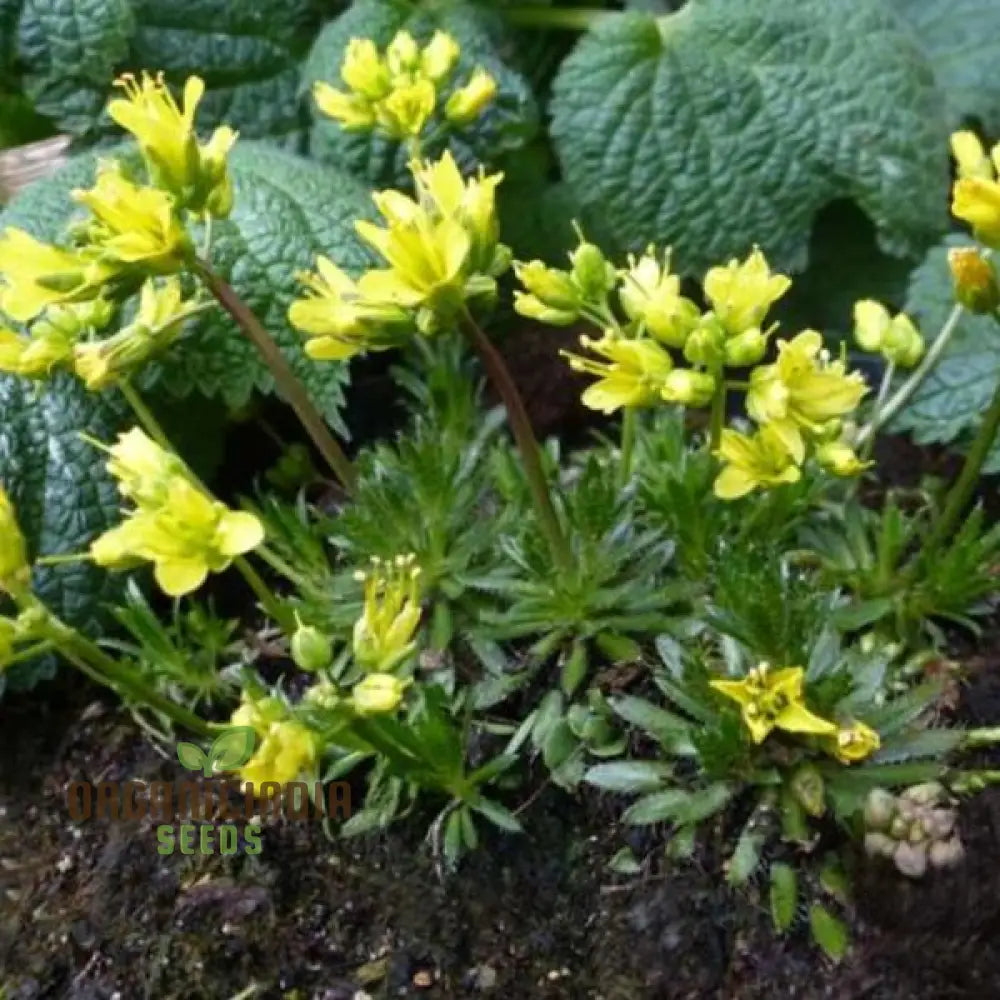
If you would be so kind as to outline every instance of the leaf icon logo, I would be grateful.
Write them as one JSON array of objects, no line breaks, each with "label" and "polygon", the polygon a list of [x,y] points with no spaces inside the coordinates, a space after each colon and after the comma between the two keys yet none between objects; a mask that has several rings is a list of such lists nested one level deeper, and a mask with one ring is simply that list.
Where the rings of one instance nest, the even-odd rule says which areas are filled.
[{"label": "leaf icon logo", "polygon": [[256,734],[252,727],[232,727],[222,732],[213,742],[207,752],[191,742],[180,742],[177,746],[178,759],[182,766],[191,771],[200,771],[207,779],[220,772],[236,770],[250,759],[255,748]]}]

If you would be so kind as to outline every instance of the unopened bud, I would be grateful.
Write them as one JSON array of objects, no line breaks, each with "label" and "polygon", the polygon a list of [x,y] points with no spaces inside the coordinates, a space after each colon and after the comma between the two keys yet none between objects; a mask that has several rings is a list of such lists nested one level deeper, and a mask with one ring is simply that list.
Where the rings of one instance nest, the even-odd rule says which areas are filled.
[{"label": "unopened bud", "polygon": [[312,626],[300,624],[291,639],[290,650],[293,661],[300,669],[309,672],[314,672],[324,669],[329,666],[333,658],[333,650],[330,638],[318,629]]},{"label": "unopened bud", "polygon": [[725,363],[730,366],[737,367],[747,367],[757,364],[763,358],[767,348],[767,336],[758,328],[754,327],[746,330],[725,342]]},{"label": "unopened bud", "polygon": [[946,841],[940,841],[931,845],[928,854],[930,862],[934,867],[941,868],[952,867],[960,863],[964,856],[964,848],[958,837],[953,837]]},{"label": "unopened bud", "polygon": [[994,266],[990,260],[978,249],[973,247],[952,248],[947,256],[953,280],[956,300],[969,311],[978,314],[995,312],[1000,304],[1000,291]]},{"label": "unopened bud", "polygon": [[579,292],[570,274],[547,266],[542,261],[534,260],[527,263],[516,263],[514,267],[516,276],[528,292],[546,306],[552,309],[576,312],[581,304]]},{"label": "unopened bud", "polygon": [[715,378],[710,374],[689,369],[674,368],[662,379],[661,396],[665,401],[692,407],[700,407],[708,405],[715,393],[716,383]]},{"label": "unopened bud", "polygon": [[897,869],[903,874],[911,878],[917,879],[922,877],[926,871],[928,858],[926,845],[903,843],[898,845],[893,855],[893,860]]},{"label": "unopened bud", "polygon": [[726,333],[721,323],[710,313],[696,329],[692,331],[685,343],[683,351],[685,359],[690,363],[713,368],[725,363]]},{"label": "unopened bud", "polygon": [[897,842],[883,833],[875,832],[870,832],[865,835],[864,840],[864,847],[867,854],[871,857],[882,857],[891,859],[897,848]]},{"label": "unopened bud", "polygon": [[591,243],[583,242],[570,256],[572,267],[572,278],[585,301],[602,301],[617,283],[617,275],[615,269],[608,262],[599,248]]},{"label": "unopened bud", "polygon": [[866,828],[873,831],[885,830],[893,819],[896,807],[896,798],[888,791],[881,788],[875,788],[869,794],[866,801],[864,811],[864,820]]},{"label": "unopened bud", "polygon": [[924,353],[924,341],[920,332],[906,315],[901,313],[894,317],[882,338],[882,352],[887,359],[899,367],[912,368],[920,361]]},{"label": "unopened bud", "polygon": [[[901,796],[905,803],[912,803],[918,806],[927,806],[936,804],[944,798],[945,790],[939,782],[925,782],[920,784],[912,786],[904,791]],[[903,812],[902,805],[900,811]]]}]

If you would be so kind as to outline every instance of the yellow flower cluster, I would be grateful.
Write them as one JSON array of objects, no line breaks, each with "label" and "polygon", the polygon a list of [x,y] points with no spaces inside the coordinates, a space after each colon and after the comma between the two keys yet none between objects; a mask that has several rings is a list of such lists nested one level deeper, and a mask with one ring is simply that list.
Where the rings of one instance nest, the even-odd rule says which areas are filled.
[{"label": "yellow flower cluster", "polygon": [[[232,206],[232,187],[226,159],[236,137],[231,129],[220,127],[206,144],[199,144],[194,129],[194,115],[205,86],[198,77],[188,78],[181,109],[161,79],[144,73],[140,81],[130,75],[118,81],[126,96],[110,101],[108,114],[137,138],[151,184],[140,183],[117,161],[100,161],[92,188],[73,190],[72,199],[88,210],[88,216],[70,227],[71,246],[50,245],[17,228],[9,228],[0,235],[0,311],[14,323],[30,326],[26,332],[0,327],[0,370],[32,378],[46,378],[58,367],[72,368],[91,389],[103,389],[147,360],[171,341],[184,320],[200,308],[195,302],[182,302],[178,280],[172,278],[160,287],[153,282],[154,276],[172,276],[189,265],[195,253],[186,225],[186,214],[227,216]],[[143,278],[138,314],[131,324],[109,340],[97,341],[96,334],[110,323],[115,313],[112,302],[132,293]]]},{"label": "yellow flower cluster", "polygon": [[278,698],[267,697],[257,700],[245,699],[233,714],[230,721],[231,725],[252,728],[260,740],[252,757],[239,771],[243,782],[250,784],[258,791],[265,782],[289,783],[307,775],[315,766],[319,753],[319,744],[316,736],[306,726],[290,717],[287,706]]},{"label": "yellow flower cluster", "polygon": [[716,680],[709,682],[712,688],[738,704],[744,722],[754,743],[760,744],[776,729],[795,734],[819,736],[826,751],[845,764],[867,759],[880,745],[879,734],[863,723],[854,721],[841,725],[820,717],[809,710],[805,704],[803,668],[793,666],[773,671],[768,663],[761,663],[740,681]]},{"label": "yellow flower cluster", "polygon": [[264,539],[263,525],[253,514],[232,511],[205,493],[192,479],[180,459],[164,450],[137,428],[119,436],[118,442],[107,450],[110,457],[107,468],[117,481],[120,493],[135,506],[122,523],[99,536],[91,545],[90,556],[99,566],[123,568],[151,561],[158,585],[169,596],[181,596],[200,588],[209,572],[221,572],[229,566],[233,559],[257,547]]},{"label": "yellow flower cluster", "polygon": [[[421,135],[438,108],[442,94],[454,76],[460,57],[460,47],[453,37],[440,30],[424,48],[406,31],[399,31],[383,53],[372,40],[355,38],[348,44],[340,74],[347,90],[341,90],[322,80],[314,85],[313,96],[320,110],[340,123],[345,130],[366,131],[377,129],[395,140],[413,139]],[[461,127],[472,123],[494,99],[497,92],[497,83],[483,68],[477,68],[466,83],[453,91],[443,104],[443,115],[448,124]]]},{"label": "yellow flower cluster", "polygon": [[496,296],[496,278],[509,267],[509,250],[500,244],[495,201],[502,175],[481,174],[466,181],[448,151],[436,162],[412,162],[411,167],[415,183],[416,199],[391,189],[372,196],[385,222],[384,227],[365,221],[356,222],[357,233],[382,257],[387,267],[370,270],[355,281],[325,257],[317,261],[317,273],[299,276],[308,294],[292,303],[288,320],[307,336],[306,353],[318,360],[343,360],[361,352],[396,346],[413,327],[427,335],[449,326],[468,301]]},{"label": "yellow flower cluster", "polygon": [[[628,267],[617,272],[591,244],[583,243],[571,257],[569,271],[550,268],[539,261],[515,265],[525,291],[515,293],[515,308],[522,315],[555,325],[569,325],[582,319],[597,325],[603,332],[601,339],[583,338],[581,344],[604,361],[564,352],[572,368],[596,376],[600,380],[584,393],[584,404],[609,414],[620,408],[649,407],[662,401],[690,406],[705,406],[716,396],[725,366],[749,366],[762,359],[770,332],[763,329],[764,318],[771,305],[785,293],[790,283],[786,277],[772,273],[763,255],[757,249],[743,262],[735,260],[707,272],[702,288],[710,309],[704,313],[681,293],[681,278],[670,271],[669,254],[658,256],[652,247],[641,258],[629,257]],[[678,368],[670,351],[680,352],[691,367]],[[610,296],[615,292],[625,320],[617,319]]]}]

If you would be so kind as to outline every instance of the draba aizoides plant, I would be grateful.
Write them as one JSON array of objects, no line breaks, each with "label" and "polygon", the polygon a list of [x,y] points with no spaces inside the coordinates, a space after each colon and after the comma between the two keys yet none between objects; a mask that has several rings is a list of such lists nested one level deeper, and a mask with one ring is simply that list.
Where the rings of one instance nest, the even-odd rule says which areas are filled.
[{"label": "draba aizoides plant", "polygon": [[[452,153],[426,159],[424,140],[467,128],[496,96],[484,69],[457,80],[458,42],[441,31],[421,40],[401,31],[384,50],[362,38],[348,45],[338,84],[317,83],[316,105],[347,129],[380,133],[407,144],[411,187],[372,195],[381,220],[359,219],[355,229],[380,263],[354,272],[320,255],[287,312],[316,365],[394,349],[413,424],[350,460],[259,317],[213,267],[213,224],[234,208],[228,158],[237,135],[224,126],[202,142],[194,124],[202,83],[190,78],[179,105],[159,76],[126,78],[108,113],[137,139],[143,169],[122,158],[103,161],[93,187],[72,193],[81,210],[57,245],[10,227],[0,237],[0,370],[38,381],[69,371],[91,392],[122,396],[136,420],[112,442],[86,438],[118,486],[122,518],[80,553],[30,554],[6,493],[0,491],[0,661],[5,669],[50,650],[121,695],[150,724],[211,734],[224,719],[256,733],[255,751],[240,773],[248,784],[360,774],[365,804],[342,828],[355,835],[429,806],[431,850],[453,863],[478,844],[482,822],[516,833],[533,797],[514,809],[502,804],[532,779],[536,758],[554,783],[638,797],[623,812],[626,824],[668,824],[670,854],[680,858],[725,829],[707,821],[726,810],[739,832],[726,861],[726,880],[740,886],[767,862],[776,929],[793,926],[801,898],[839,869],[855,842],[910,877],[962,861],[959,798],[1000,779],[998,772],[960,766],[958,752],[1000,740],[1000,732],[951,725],[942,676],[924,669],[947,620],[973,627],[1000,556],[1000,535],[975,514],[960,524],[1000,421],[1000,387],[956,481],[946,493],[872,499],[858,487],[873,472],[872,441],[933,368],[955,327],[951,321],[928,347],[913,321],[870,300],[856,305],[856,344],[886,361],[877,393],[812,329],[785,335],[767,315],[792,284],[757,248],[706,271],[699,291],[683,288],[668,250],[654,247],[617,265],[582,233],[565,269],[511,258],[496,220],[500,172],[463,172]],[[340,487],[316,505],[304,489],[291,501],[281,488],[317,478],[306,460],[301,480],[286,466],[256,498],[223,504],[178,453],[136,385],[136,375],[167,346],[184,349],[191,317],[221,305],[256,347]],[[572,454],[538,442],[519,392],[487,328],[513,271],[515,310],[541,323],[589,329],[565,363],[588,380],[581,399],[594,412],[620,416],[620,437]],[[95,641],[70,627],[32,590],[32,566],[77,560],[137,575],[114,616],[126,634]],[[1000,198],[993,168],[971,135],[958,134],[955,210],[987,245],[1000,242]],[[971,247],[953,255],[957,308],[995,311],[1000,297],[988,253]],[[233,568],[255,594],[260,614],[245,640],[200,596],[212,578]],[[843,923],[817,896],[807,908],[812,936],[835,958],[848,946]],[[515,447],[500,434],[501,414],[483,409],[476,363],[497,391]],[[142,592],[147,567],[158,589],[178,603],[164,624]],[[814,858],[820,834],[837,828],[843,849]],[[257,668],[265,650],[279,650],[284,678]],[[614,860],[620,872],[641,866],[626,852]]]}]

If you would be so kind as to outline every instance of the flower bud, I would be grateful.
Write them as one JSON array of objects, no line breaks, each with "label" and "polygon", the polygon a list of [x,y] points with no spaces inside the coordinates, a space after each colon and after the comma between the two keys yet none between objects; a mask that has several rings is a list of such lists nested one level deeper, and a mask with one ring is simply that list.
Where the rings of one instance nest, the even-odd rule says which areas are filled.
[{"label": "flower bud", "polygon": [[875,788],[868,795],[864,809],[864,821],[867,829],[875,831],[886,830],[893,818],[896,807],[896,798],[888,791],[881,788]]},{"label": "flower bud", "polygon": [[602,301],[617,283],[617,274],[598,247],[591,243],[583,242],[570,256],[572,267],[571,273],[573,281],[585,301]]},{"label": "flower bud", "polygon": [[748,367],[756,364],[761,361],[767,350],[767,335],[755,327],[746,330],[725,342],[725,364],[734,367]]},{"label": "flower bud", "polygon": [[951,835],[954,830],[957,818],[954,809],[933,809],[923,820],[927,832],[934,840],[943,840]]},{"label": "flower bud", "polygon": [[408,681],[387,673],[373,673],[366,676],[353,687],[351,695],[354,708],[360,715],[383,714],[394,711],[401,703]]},{"label": "flower bud", "polygon": [[300,669],[309,672],[316,672],[329,666],[332,661],[333,655],[332,643],[329,637],[313,626],[300,624],[291,639],[290,650],[293,661]]},{"label": "flower bud", "polygon": [[896,841],[883,833],[875,832],[868,832],[864,838],[864,844],[865,852],[871,857],[877,857],[892,858],[898,846]]},{"label": "flower bud", "polygon": [[710,374],[689,369],[679,369],[675,368],[666,374],[662,381],[661,396],[665,401],[692,407],[701,407],[709,404],[714,394],[716,386],[715,378]]},{"label": "flower bud", "polygon": [[918,879],[922,877],[926,871],[928,858],[927,845],[921,844],[900,843],[893,854],[893,860],[896,867],[901,873],[911,878]]},{"label": "flower bud", "polygon": [[861,460],[850,446],[841,441],[831,441],[818,446],[815,453],[817,460],[824,469],[839,477],[853,477],[859,475],[873,463]]},{"label": "flower bud", "polygon": [[920,332],[906,315],[902,313],[893,318],[882,339],[882,352],[889,361],[901,368],[911,368],[918,364],[924,353],[924,341]]},{"label": "flower bud", "polygon": [[475,121],[495,98],[497,93],[497,81],[483,69],[477,69],[467,84],[454,92],[448,99],[445,106],[445,116],[452,125],[465,126]]},{"label": "flower bud", "polygon": [[940,841],[931,845],[928,852],[930,863],[937,868],[943,868],[952,867],[960,863],[964,857],[964,848],[958,837],[953,837],[946,841]]},{"label": "flower bud", "polygon": [[895,840],[900,841],[906,840],[909,835],[910,826],[912,819],[898,813],[889,826],[889,833]]},{"label": "flower bud", "polygon": [[323,681],[310,687],[303,696],[306,702],[319,708],[331,710],[337,707],[341,700],[340,692],[336,686],[326,681]]},{"label": "flower bud", "polygon": [[917,806],[927,806],[934,805],[941,801],[945,795],[944,787],[938,782],[931,781],[909,787],[903,792],[901,797],[905,803],[911,803]]},{"label": "flower bud", "polygon": [[956,301],[971,312],[979,314],[995,312],[1000,304],[1000,289],[993,263],[976,247],[952,248],[947,256],[953,280]]},{"label": "flower bud", "polygon": [[684,357],[689,363],[709,367],[717,367],[725,362],[726,332],[712,314],[708,314],[699,325],[688,337],[683,349]]},{"label": "flower bud", "polygon": [[460,47],[453,37],[445,32],[438,30],[424,49],[421,55],[421,67],[424,74],[436,84],[442,84],[452,73],[460,56]]},{"label": "flower bud", "polygon": [[516,263],[514,267],[516,276],[526,290],[542,304],[550,309],[577,314],[581,301],[580,293],[570,274],[547,266],[538,259],[527,263]]},{"label": "flower bud", "polygon": [[883,337],[891,322],[891,317],[885,306],[878,302],[871,300],[861,300],[854,305],[854,338],[858,346],[863,350],[870,353],[876,353],[881,350]]}]

